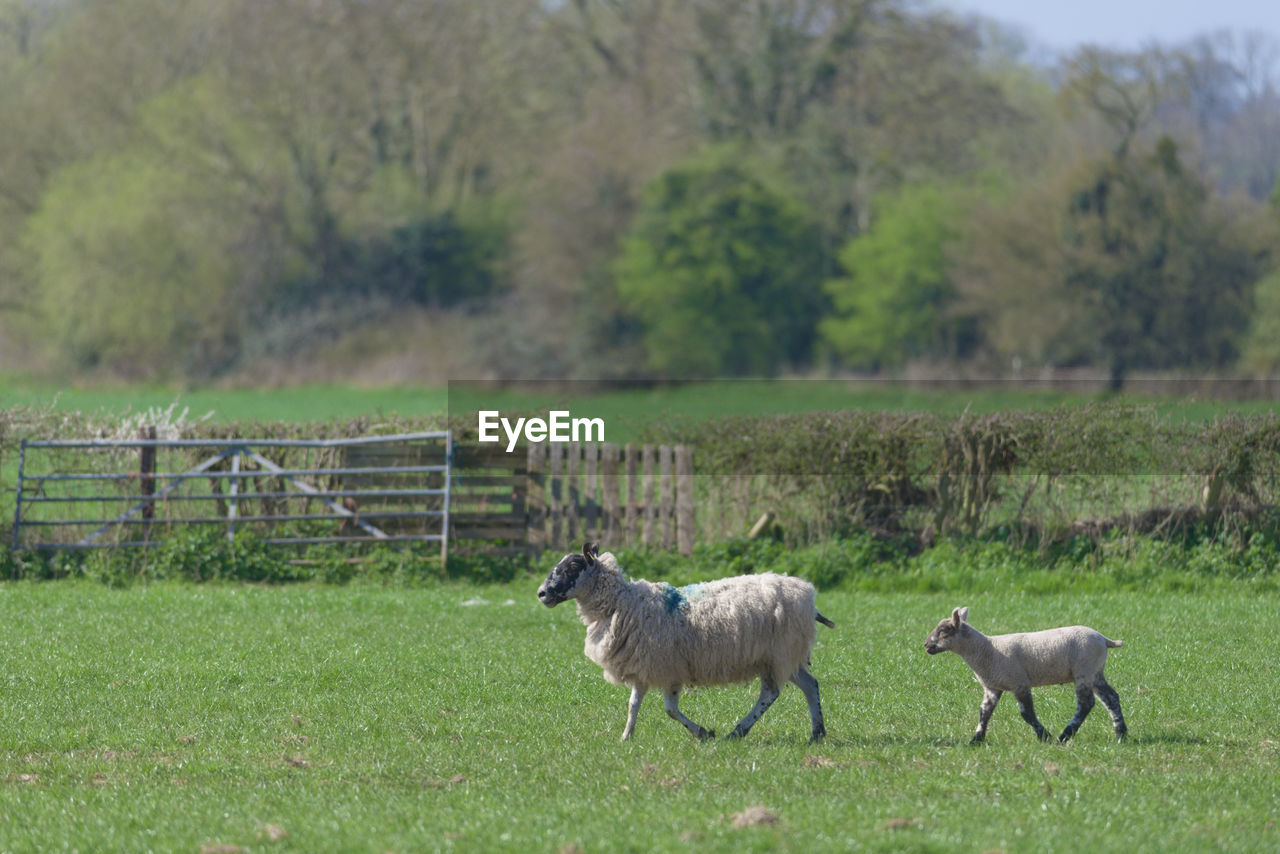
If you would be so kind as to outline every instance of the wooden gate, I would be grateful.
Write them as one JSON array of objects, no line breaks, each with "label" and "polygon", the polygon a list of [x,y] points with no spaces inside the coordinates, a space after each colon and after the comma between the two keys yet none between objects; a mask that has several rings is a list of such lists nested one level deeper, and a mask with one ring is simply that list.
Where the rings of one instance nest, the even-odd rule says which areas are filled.
[{"label": "wooden gate", "polygon": [[599,541],[604,547],[645,545],[691,553],[695,540],[693,484],[693,455],[690,447],[604,443],[530,444],[526,453],[528,473],[528,544],[531,551],[579,547],[584,540]]}]

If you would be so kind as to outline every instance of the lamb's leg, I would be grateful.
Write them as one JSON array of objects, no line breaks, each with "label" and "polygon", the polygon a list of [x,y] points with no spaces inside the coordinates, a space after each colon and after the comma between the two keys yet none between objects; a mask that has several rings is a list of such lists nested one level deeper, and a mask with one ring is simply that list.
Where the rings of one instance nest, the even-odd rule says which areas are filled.
[{"label": "lamb's leg", "polygon": [[1038,738],[1043,741],[1051,739],[1051,734],[1039,721],[1036,715],[1030,689],[1026,688],[1015,692],[1015,697],[1019,703],[1021,716],[1035,731]]},{"label": "lamb's leg", "polygon": [[693,722],[680,711],[678,706],[680,686],[676,686],[664,692],[664,704],[668,715],[682,724],[692,734],[698,739],[703,740],[714,738],[715,734],[713,730],[708,730]]},{"label": "lamb's leg", "polygon": [[628,719],[622,737],[623,741],[629,740],[633,734],[639,711],[643,699],[647,691],[645,687],[638,685],[632,687],[628,710]]},{"label": "lamb's leg", "polygon": [[1093,687],[1094,691],[1110,713],[1112,718],[1117,740],[1122,741],[1127,737],[1127,729],[1121,709],[1120,702],[1117,692],[1107,683],[1103,677],[1099,676]]},{"label": "lamb's leg", "polygon": [[978,744],[984,741],[987,728],[990,718],[1003,692],[984,688],[984,698],[980,708],[980,718],[978,728],[970,743]]},{"label": "lamb's leg", "polygon": [[811,741],[820,741],[826,734],[820,702],[818,682],[803,665],[791,679],[803,692],[809,707],[811,722]]},{"label": "lamb's leg", "polygon": [[1075,714],[1059,737],[1059,742],[1065,742],[1073,737],[1095,704],[1093,688],[1089,684],[1076,683],[1077,706]]},{"label": "lamb's leg", "polygon": [[727,738],[733,739],[746,736],[752,727],[779,696],[779,688],[768,674],[761,676],[761,691],[757,702],[753,708],[736,726]]}]

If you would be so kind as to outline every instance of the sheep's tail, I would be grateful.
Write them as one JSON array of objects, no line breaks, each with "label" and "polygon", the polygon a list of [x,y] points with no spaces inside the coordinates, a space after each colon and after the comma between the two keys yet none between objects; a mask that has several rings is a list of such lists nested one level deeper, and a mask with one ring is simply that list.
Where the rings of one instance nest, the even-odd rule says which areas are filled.
[{"label": "sheep's tail", "polygon": [[815,615],[816,621],[825,625],[831,628],[835,628],[835,623],[815,610]]},{"label": "sheep's tail", "polygon": [[1107,648],[1115,648],[1123,646],[1123,640],[1112,640],[1104,638]]}]

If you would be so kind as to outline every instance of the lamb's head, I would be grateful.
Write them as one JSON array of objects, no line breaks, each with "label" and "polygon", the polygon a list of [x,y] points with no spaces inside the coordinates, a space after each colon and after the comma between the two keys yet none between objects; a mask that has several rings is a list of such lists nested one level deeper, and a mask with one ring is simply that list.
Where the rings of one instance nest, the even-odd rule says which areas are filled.
[{"label": "lamb's head", "polygon": [[582,577],[596,569],[599,563],[598,545],[594,543],[585,543],[581,554],[566,554],[550,572],[538,590],[537,597],[548,607],[552,607],[574,596],[574,591]]},{"label": "lamb's head", "polygon": [[930,634],[925,642],[925,651],[932,655],[952,649],[957,638],[968,628],[967,619],[969,612],[968,606],[954,609],[951,616],[941,621]]}]

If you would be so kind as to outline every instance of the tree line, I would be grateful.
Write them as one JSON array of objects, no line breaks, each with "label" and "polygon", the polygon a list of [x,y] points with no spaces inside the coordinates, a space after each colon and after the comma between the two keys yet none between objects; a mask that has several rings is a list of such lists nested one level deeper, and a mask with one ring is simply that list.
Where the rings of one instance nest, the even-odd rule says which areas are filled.
[{"label": "tree line", "polygon": [[0,0],[0,358],[9,370],[197,381],[316,358],[326,351],[429,354],[453,376],[667,378],[963,364],[996,371],[1078,365],[1104,366],[1118,386],[1132,369],[1273,371],[1280,366],[1280,46],[1266,33],[1210,33],[1187,44],[1121,52],[1086,46],[1047,65],[1000,23],[933,11],[906,0],[367,0]]}]

